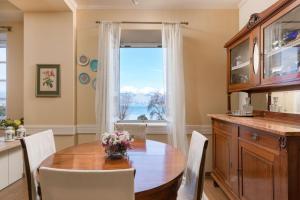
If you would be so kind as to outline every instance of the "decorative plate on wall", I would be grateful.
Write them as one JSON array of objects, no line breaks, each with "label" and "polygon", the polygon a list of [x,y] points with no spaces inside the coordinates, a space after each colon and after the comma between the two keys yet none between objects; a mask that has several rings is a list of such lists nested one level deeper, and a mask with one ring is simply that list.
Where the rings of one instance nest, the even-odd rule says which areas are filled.
[{"label": "decorative plate on wall", "polygon": [[81,84],[88,84],[90,81],[90,76],[86,73],[81,73],[79,76],[79,80]]},{"label": "decorative plate on wall", "polygon": [[87,56],[83,54],[79,56],[78,59],[78,64],[82,66],[85,66],[89,64],[90,58]]},{"label": "decorative plate on wall", "polygon": [[92,86],[95,91],[96,89],[96,79],[95,77],[92,81]]},{"label": "decorative plate on wall", "polygon": [[93,72],[97,72],[98,64],[98,60],[97,59],[93,59],[92,61],[91,59],[90,66],[90,67]]}]

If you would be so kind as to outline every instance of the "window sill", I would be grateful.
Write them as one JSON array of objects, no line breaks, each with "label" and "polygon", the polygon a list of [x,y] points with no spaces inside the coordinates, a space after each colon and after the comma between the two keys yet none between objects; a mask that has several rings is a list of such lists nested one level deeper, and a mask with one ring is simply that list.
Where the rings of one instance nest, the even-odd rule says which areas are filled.
[{"label": "window sill", "polygon": [[167,134],[167,123],[165,122],[140,122],[136,121],[132,122],[126,121],[121,121],[116,124],[132,124],[130,125],[138,124],[146,124],[147,128],[146,126],[146,134]]}]

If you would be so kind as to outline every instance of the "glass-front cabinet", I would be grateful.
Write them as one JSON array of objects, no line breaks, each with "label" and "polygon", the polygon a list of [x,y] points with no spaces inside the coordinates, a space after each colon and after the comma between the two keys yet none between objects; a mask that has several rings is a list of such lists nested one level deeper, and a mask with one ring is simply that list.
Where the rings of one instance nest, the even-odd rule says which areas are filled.
[{"label": "glass-front cabinet", "polygon": [[262,84],[268,85],[273,84],[283,83],[300,80],[300,5],[292,7],[294,8],[289,8],[273,17],[263,25],[261,30],[263,35],[263,47],[262,51],[263,55],[263,71]]},{"label": "glass-front cabinet", "polygon": [[229,91],[245,90],[250,89],[257,85],[259,82],[260,61],[259,56],[260,55],[259,38],[260,30],[256,28],[253,32],[229,47],[228,49],[229,57],[229,75],[228,79],[229,85]]},{"label": "glass-front cabinet", "polygon": [[250,78],[250,59],[249,50],[250,42],[248,37],[247,39],[237,45],[230,50],[230,83],[231,85],[238,84],[244,84],[249,82]]}]

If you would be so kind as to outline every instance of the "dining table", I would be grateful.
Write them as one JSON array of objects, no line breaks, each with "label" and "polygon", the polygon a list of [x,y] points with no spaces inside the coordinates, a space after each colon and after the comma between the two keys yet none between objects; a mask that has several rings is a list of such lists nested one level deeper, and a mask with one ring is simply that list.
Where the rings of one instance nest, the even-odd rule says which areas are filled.
[{"label": "dining table", "polygon": [[46,159],[41,163],[40,167],[46,167],[71,170],[110,170],[119,169],[134,168],[136,172],[134,182],[135,200],[176,200],[177,196],[177,192],[181,183],[186,163],[186,159],[181,151],[167,144],[161,142],[150,140],[135,140],[128,151],[126,156],[120,159],[111,159],[107,157],[105,149],[99,141],[89,143],[85,143],[72,146],[57,152]]}]

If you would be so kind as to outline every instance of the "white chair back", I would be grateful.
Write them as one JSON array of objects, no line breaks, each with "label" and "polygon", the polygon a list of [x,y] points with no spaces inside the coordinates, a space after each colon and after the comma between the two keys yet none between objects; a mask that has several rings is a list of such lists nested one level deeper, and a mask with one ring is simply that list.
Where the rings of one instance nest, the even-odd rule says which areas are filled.
[{"label": "white chair back", "polygon": [[28,190],[29,199],[32,200],[37,200],[39,199],[38,192],[38,184],[36,179],[36,175],[37,169],[43,160],[44,160],[49,156],[55,153],[56,151],[53,132],[52,130],[45,130],[47,131],[40,132],[29,136],[22,139],[21,142],[24,154],[24,157],[26,173],[27,178]]},{"label": "white chair back", "polygon": [[129,132],[130,135],[134,136],[135,139],[144,140],[146,139],[146,124],[134,123],[131,124],[127,123],[116,123],[115,125],[115,129],[119,131],[125,131]]},{"label": "white chair back", "polygon": [[178,196],[177,200],[201,200],[203,195],[203,190],[205,173],[204,169],[205,165],[205,162],[206,152],[208,144],[208,140],[206,137],[199,133],[193,130],[188,156],[186,171],[185,176],[181,185],[178,192]]},{"label": "white chair back", "polygon": [[135,200],[134,189],[134,169],[110,170],[67,170],[48,168],[41,167],[39,170],[39,177],[41,186],[42,196],[42,200],[100,200]]}]

